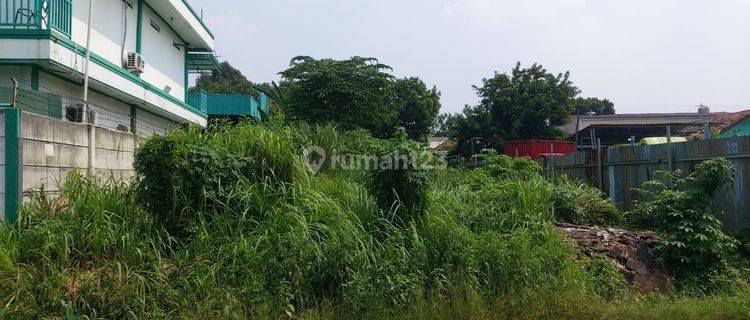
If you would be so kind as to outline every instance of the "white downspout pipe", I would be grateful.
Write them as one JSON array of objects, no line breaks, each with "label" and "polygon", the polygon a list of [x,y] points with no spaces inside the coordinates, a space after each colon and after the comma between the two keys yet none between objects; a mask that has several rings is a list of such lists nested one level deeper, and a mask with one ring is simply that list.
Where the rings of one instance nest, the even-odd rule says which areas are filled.
[{"label": "white downspout pipe", "polygon": [[89,76],[90,54],[93,8],[94,0],[89,0],[89,9],[87,21],[87,32],[84,71],[83,97],[84,103],[83,122],[87,124],[89,130],[88,143],[88,165],[87,172],[90,176],[94,173],[95,157],[95,127],[93,123],[90,123],[89,115],[90,111],[89,98]]}]

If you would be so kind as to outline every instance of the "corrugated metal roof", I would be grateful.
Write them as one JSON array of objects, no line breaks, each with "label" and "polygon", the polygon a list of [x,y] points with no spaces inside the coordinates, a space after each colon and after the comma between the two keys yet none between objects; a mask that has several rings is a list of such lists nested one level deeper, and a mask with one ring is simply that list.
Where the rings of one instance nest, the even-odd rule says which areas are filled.
[{"label": "corrugated metal roof", "polygon": [[741,122],[750,116],[750,109],[732,113],[724,113],[715,115],[708,119],[703,121],[696,121],[694,126],[687,127],[680,131],[679,134],[690,139],[698,139],[704,137],[704,124],[708,123],[712,134],[718,131],[723,131],[732,127]]},{"label": "corrugated metal roof", "polygon": [[689,124],[704,121],[712,117],[722,115],[727,113],[699,113],[695,112],[691,113],[650,113],[628,114],[596,115],[579,115],[581,116],[571,115],[567,124],[558,128],[568,134],[574,134],[591,126],[606,126],[629,125],[657,125],[680,124]]}]

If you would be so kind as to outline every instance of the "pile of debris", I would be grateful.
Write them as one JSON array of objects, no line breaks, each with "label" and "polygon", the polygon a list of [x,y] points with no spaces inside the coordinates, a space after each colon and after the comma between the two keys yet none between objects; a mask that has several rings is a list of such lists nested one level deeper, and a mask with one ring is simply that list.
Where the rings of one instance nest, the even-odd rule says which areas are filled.
[{"label": "pile of debris", "polygon": [[648,231],[632,231],[610,228],[603,228],[596,226],[582,226],[560,223],[555,227],[566,234],[568,238],[581,247],[588,256],[608,256],[612,261],[625,276],[628,281],[636,286],[643,293],[657,292],[666,293],[669,289],[670,279],[660,260],[655,254],[655,250],[661,241],[658,235]]}]

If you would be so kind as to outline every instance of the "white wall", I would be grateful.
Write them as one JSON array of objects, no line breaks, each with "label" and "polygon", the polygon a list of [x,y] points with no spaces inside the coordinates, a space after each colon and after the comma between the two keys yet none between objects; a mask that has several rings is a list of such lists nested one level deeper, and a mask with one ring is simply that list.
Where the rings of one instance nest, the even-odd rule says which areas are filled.
[{"label": "white wall", "polygon": [[162,135],[166,133],[169,129],[173,128],[176,124],[164,118],[142,110],[138,110],[138,112],[136,116],[137,120],[136,130],[139,137],[149,138],[155,134],[158,135]]},{"label": "white wall", "polygon": [[[130,105],[95,91],[89,91],[89,99],[93,110],[97,113],[96,121],[96,125],[102,127],[114,130],[129,132],[131,127],[130,112]],[[82,102],[81,98],[83,93],[82,85],[77,84],[54,77],[45,72],[40,72],[39,83],[40,81],[40,91],[45,92],[51,92],[57,94],[61,94],[63,98],[62,114],[65,115],[65,107],[75,105]]]},{"label": "white wall", "polygon": [[[184,47],[175,47],[173,43],[183,44],[183,42],[159,16],[146,6],[143,11],[142,42],[142,54],[146,63],[146,67],[144,72],[140,77],[160,89],[164,89],[167,85],[172,88],[169,94],[180,100],[185,101],[185,56]],[[150,25],[152,21],[159,26],[159,31]]]},{"label": "white wall", "polygon": [[[146,65],[142,78],[157,88],[162,90],[167,86],[171,87],[169,94],[181,101],[185,101],[184,76],[185,61],[183,48],[176,48],[173,43],[183,43],[180,39],[163,20],[148,7],[144,6],[142,14],[142,52]],[[91,45],[92,52],[104,58],[117,66],[121,66],[121,44],[124,30],[127,30],[125,45],[125,51],[135,51],[137,34],[137,0],[132,8],[126,6],[127,28],[124,28],[122,0],[99,0],[94,2],[94,10]],[[85,45],[86,39],[89,0],[75,0],[73,5],[72,40],[80,45]],[[152,20],[161,28],[159,33],[151,25]]]},{"label": "white wall", "polygon": [[[104,58],[117,66],[121,66],[121,46],[123,39],[123,33],[127,29],[127,36],[125,40],[125,47],[126,51],[135,51],[136,44],[137,18],[136,4],[132,9],[126,5],[125,8],[126,15],[123,14],[123,0],[96,0],[94,3],[94,9],[91,42],[92,52]],[[73,11],[71,37],[73,41],[81,45],[86,45],[86,40],[89,0],[76,0],[72,1]],[[124,17],[127,17],[127,28],[124,27]]]}]

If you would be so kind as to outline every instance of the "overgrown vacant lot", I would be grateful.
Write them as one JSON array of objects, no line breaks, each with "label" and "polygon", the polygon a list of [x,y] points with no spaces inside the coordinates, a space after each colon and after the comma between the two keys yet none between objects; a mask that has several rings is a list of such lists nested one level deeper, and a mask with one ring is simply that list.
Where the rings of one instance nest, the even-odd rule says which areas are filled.
[{"label": "overgrown vacant lot", "polygon": [[[37,196],[23,207],[17,226],[4,226],[0,232],[0,305],[2,318],[190,318],[389,318],[448,319],[523,318],[742,319],[750,317],[750,294],[742,258],[734,253],[715,274],[680,275],[671,295],[638,294],[605,258],[586,256],[553,228],[556,220],[587,224],[626,226],[627,216],[595,190],[567,181],[548,182],[534,163],[489,155],[488,166],[475,170],[340,170],[327,165],[321,172],[312,175],[300,154],[303,147],[313,145],[340,152],[386,155],[394,151],[421,151],[417,144],[401,138],[379,141],[360,131],[340,133],[331,127],[310,127],[272,122],[206,129],[191,128],[147,141],[137,153],[138,182],[129,183],[70,175],[57,200]],[[701,279],[716,284],[704,287],[689,279]]]}]

